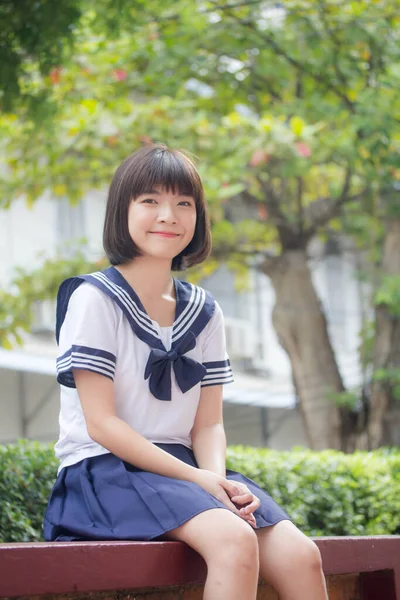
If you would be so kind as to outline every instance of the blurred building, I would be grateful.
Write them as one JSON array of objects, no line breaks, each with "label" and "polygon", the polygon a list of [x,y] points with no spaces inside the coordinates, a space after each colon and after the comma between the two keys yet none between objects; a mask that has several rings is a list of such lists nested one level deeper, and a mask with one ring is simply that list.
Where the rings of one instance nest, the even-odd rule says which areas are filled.
[{"label": "blurred building", "polygon": [[[225,266],[202,283],[210,290],[221,305],[225,314],[227,346],[235,374],[235,383],[224,386],[224,413],[228,442],[285,449],[307,443],[292,383],[290,362],[278,342],[271,321],[271,313],[274,302],[274,291],[267,277],[255,270],[250,270],[248,290],[236,293],[234,277]],[[58,385],[55,379],[55,359],[57,351],[54,335],[54,302],[39,302],[35,308],[35,324],[23,347],[9,351],[0,348],[0,443],[8,443],[23,436],[48,442],[58,437]],[[28,270],[40,267],[44,257],[51,257],[74,238],[87,238],[89,258],[96,259],[102,256],[101,236],[106,194],[97,192],[89,195],[77,206],[70,206],[67,199],[52,200],[46,196],[29,209],[22,200],[15,201],[10,209],[0,213],[0,253],[5,259],[0,265],[0,288],[8,289],[16,266],[22,266]],[[315,242],[312,246],[310,263],[315,284],[326,313],[335,351],[345,384],[352,387],[360,384],[361,376],[357,350],[365,292],[356,276],[355,255],[343,246]]]}]

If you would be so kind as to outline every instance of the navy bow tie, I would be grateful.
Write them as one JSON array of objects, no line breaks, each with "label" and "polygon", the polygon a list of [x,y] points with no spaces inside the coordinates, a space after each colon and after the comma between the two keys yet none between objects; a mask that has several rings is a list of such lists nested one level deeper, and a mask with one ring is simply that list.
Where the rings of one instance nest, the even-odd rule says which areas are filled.
[{"label": "navy bow tie", "polygon": [[186,392],[202,380],[207,371],[205,367],[200,363],[188,357],[182,355],[196,347],[196,338],[192,331],[188,331],[176,348],[168,351],[157,349],[152,349],[146,366],[144,377],[146,379],[150,377],[149,386],[151,393],[160,400],[171,401],[171,363],[173,367],[177,383],[182,392]]}]

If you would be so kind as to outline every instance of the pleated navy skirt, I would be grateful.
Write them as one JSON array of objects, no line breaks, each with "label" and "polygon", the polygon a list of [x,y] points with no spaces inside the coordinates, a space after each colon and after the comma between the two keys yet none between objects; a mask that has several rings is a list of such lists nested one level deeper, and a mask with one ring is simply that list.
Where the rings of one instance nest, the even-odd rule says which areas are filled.
[{"label": "pleated navy skirt", "polygon": [[[61,470],[51,493],[44,520],[44,538],[48,541],[129,540],[153,540],[184,523],[201,512],[215,508],[230,509],[195,483],[171,478],[141,470],[123,461],[111,453],[82,460]],[[235,471],[227,470],[227,479],[244,483],[261,501],[260,507],[254,512],[257,528],[271,526],[282,520],[290,519],[283,509],[263,490],[251,480]],[[193,451],[180,444],[155,444],[189,465],[198,467]]]}]

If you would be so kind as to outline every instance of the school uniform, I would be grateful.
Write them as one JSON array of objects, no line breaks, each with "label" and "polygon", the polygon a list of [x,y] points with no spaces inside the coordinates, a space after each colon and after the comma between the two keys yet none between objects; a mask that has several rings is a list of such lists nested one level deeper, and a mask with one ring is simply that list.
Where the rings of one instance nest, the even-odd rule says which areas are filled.
[{"label": "school uniform", "polygon": [[[59,348],[57,362],[57,379],[60,384],[60,435],[54,449],[60,461],[57,479],[51,494],[44,519],[44,536],[46,540],[152,540],[181,525],[194,516],[208,509],[217,508],[228,510],[223,504],[197,484],[144,471],[118,458],[89,437],[71,369],[82,369],[96,372],[113,381],[116,414],[137,432],[159,447],[192,466],[198,466],[191,446],[191,434],[202,387],[231,383],[233,379],[229,359],[226,353],[222,310],[210,293],[197,286],[175,279],[176,309],[173,327],[161,327],[148,316],[138,296],[117,269],[111,267],[103,271],[68,279],[61,284],[58,295],[56,335]],[[227,469],[227,478],[244,483],[261,499],[261,505],[254,514],[258,527],[269,526],[289,517],[264,490],[243,475]]]}]

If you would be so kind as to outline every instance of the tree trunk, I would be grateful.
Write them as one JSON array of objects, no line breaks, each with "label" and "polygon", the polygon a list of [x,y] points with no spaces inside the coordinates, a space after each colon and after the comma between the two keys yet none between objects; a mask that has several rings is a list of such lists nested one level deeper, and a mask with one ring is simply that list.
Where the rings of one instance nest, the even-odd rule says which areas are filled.
[{"label": "tree trunk", "polygon": [[300,405],[304,423],[310,446],[316,450],[327,448],[340,448],[343,428],[340,411],[334,401],[326,396],[331,392],[342,392],[344,388],[329,337],[325,315],[313,284],[305,250],[299,249],[284,252],[280,258],[273,262],[273,267],[267,260],[261,268],[270,278],[275,289],[276,301],[272,316],[274,326],[281,344],[290,357],[294,382],[300,401]]},{"label": "tree trunk", "polygon": [[[400,442],[396,437],[396,422],[399,426],[400,418],[400,410],[399,403],[394,400],[391,383],[383,381],[376,381],[371,384],[370,410],[368,428],[369,445],[371,449],[376,448],[383,444],[393,445]],[[400,368],[400,318],[392,314],[386,305],[382,304],[376,307],[375,312],[376,329],[373,359],[373,369],[389,369]],[[382,275],[400,275],[400,218],[388,222],[383,250],[382,265]]]}]

